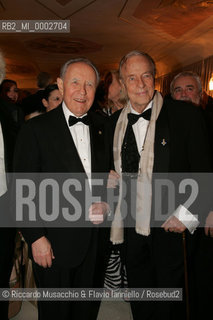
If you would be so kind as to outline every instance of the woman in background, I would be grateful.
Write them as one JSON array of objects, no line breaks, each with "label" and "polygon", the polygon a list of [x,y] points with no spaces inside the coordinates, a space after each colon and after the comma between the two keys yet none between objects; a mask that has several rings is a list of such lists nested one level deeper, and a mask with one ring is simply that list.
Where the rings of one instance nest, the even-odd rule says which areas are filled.
[{"label": "woman in background", "polygon": [[43,105],[42,110],[40,106],[38,106],[37,110],[33,110],[35,111],[25,116],[25,120],[29,120],[29,119],[39,115],[46,112],[50,111],[58,106],[62,101],[62,97],[58,89],[58,88],[57,84],[49,84],[42,92],[42,100],[41,100]]},{"label": "woman in background", "polygon": [[6,79],[4,79],[0,87],[0,94],[1,98],[8,101],[12,103],[16,103],[18,99],[18,91],[17,84],[14,80]]},{"label": "woman in background", "polygon": [[102,110],[104,111],[109,115],[113,114],[116,111],[124,107],[124,105],[126,102],[126,98],[120,83],[119,79],[119,75],[118,71],[114,70],[107,73],[104,79],[105,95],[106,107]]},{"label": "woman in background", "polygon": [[17,103],[18,97],[18,90],[16,81],[10,79],[7,79],[3,80],[0,86],[0,98],[6,102],[6,104],[8,111],[17,125],[20,126],[23,122],[24,119],[22,111],[20,107]]},{"label": "woman in background", "polygon": [[47,112],[55,108],[60,104],[61,104],[62,100],[62,96],[60,92],[59,91],[57,84],[49,84],[45,89],[43,93],[43,97],[42,102],[44,106],[45,107]]},{"label": "woman in background", "polygon": [[110,116],[116,111],[124,107],[125,104],[127,100],[122,87],[119,80],[119,75],[118,71],[114,70],[108,72],[107,73],[104,78],[99,84],[96,91],[95,99],[94,103],[92,107],[92,110],[98,112],[103,115],[106,116]]}]

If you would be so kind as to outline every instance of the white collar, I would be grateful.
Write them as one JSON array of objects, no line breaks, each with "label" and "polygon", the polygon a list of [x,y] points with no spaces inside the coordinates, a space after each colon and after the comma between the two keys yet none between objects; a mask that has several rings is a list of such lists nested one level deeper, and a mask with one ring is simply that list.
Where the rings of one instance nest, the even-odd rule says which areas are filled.
[{"label": "white collar", "polygon": [[[151,100],[147,106],[143,111],[143,112],[151,108],[152,108],[153,102],[153,100]],[[131,104],[131,101],[130,104],[131,113],[139,115],[141,113],[139,113],[134,109],[133,108]]]},{"label": "white collar", "polygon": [[[63,100],[62,107],[63,111],[67,122],[68,124],[69,118],[70,115],[76,117],[76,115],[71,112],[66,105],[64,101]],[[77,118],[82,118],[87,115],[87,113],[85,114],[80,117]]]}]

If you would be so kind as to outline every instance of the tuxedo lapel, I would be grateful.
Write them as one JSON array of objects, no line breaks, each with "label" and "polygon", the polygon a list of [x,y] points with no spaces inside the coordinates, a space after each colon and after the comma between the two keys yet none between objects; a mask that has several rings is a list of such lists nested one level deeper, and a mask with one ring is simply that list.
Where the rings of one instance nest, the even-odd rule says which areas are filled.
[{"label": "tuxedo lapel", "polygon": [[168,123],[168,113],[167,106],[164,104],[158,118],[156,122],[155,140],[154,155],[154,165],[153,172],[169,172],[170,160],[170,135]]},{"label": "tuxedo lapel", "polygon": [[95,148],[94,148],[96,136],[97,132],[96,134],[96,129],[93,123],[91,123],[90,126],[90,139],[91,155],[91,172],[95,172],[96,170],[96,166],[97,162],[95,161],[96,157],[96,153],[99,151]]},{"label": "tuxedo lapel", "polygon": [[[105,118],[98,115],[93,112],[89,112],[88,115],[90,119],[90,133],[91,155],[91,159],[92,183],[92,191],[94,196],[96,194],[106,200],[106,189],[107,179],[108,173],[110,169],[110,153],[107,132],[108,134],[108,129]],[[96,184],[96,179],[101,180],[101,190]]]},{"label": "tuxedo lapel", "polygon": [[90,121],[90,135],[91,155],[91,171],[94,172],[101,172],[101,166],[103,151],[105,152],[106,151],[102,149],[105,147],[104,135],[104,131],[103,124],[99,123],[97,119],[93,119],[92,114],[88,114]]}]

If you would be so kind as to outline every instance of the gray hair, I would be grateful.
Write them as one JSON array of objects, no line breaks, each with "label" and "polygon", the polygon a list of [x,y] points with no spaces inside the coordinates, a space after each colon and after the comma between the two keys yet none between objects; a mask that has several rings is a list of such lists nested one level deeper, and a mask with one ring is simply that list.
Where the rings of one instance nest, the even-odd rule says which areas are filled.
[{"label": "gray hair", "polygon": [[75,58],[71,59],[64,64],[61,69],[60,74],[60,78],[63,79],[64,79],[65,74],[69,66],[75,63],[84,63],[91,67],[94,71],[96,75],[96,86],[97,86],[100,80],[100,76],[97,68],[96,67],[89,59],[85,58],[81,57],[83,58]]},{"label": "gray hair", "polygon": [[5,63],[4,58],[2,52],[0,52],[0,85],[5,77]]},{"label": "gray hair", "polygon": [[144,52],[135,50],[133,51],[132,51],[125,55],[121,60],[119,66],[119,75],[122,80],[122,75],[121,70],[123,66],[127,61],[130,58],[134,56],[140,56],[144,57],[148,60],[152,67],[153,71],[153,75],[155,78],[156,72],[156,66],[154,61],[150,55]]},{"label": "gray hair", "polygon": [[193,77],[196,81],[198,86],[198,90],[200,94],[202,91],[202,85],[200,77],[195,73],[191,71],[184,71],[179,73],[173,78],[173,79],[170,84],[170,92],[173,99],[174,97],[174,88],[175,82],[178,78],[183,77],[189,77],[187,76]]}]

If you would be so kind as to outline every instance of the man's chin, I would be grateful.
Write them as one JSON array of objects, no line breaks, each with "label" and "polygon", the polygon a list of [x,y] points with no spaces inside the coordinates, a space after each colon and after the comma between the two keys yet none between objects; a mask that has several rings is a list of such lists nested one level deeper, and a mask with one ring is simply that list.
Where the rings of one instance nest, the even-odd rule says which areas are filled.
[{"label": "man's chin", "polygon": [[182,98],[179,100],[183,101],[193,103],[191,99],[189,98]]}]

